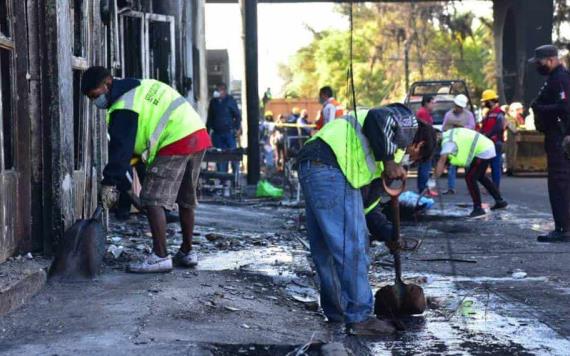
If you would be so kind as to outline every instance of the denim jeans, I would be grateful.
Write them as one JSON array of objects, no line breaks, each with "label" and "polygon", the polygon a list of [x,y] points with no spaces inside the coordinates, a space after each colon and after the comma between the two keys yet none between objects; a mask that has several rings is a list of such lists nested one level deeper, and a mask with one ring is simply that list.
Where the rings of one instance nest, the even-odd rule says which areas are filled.
[{"label": "denim jeans", "polygon": [[448,189],[451,189],[455,190],[456,186],[457,167],[450,164],[448,167]]},{"label": "denim jeans", "polygon": [[418,166],[418,170],[417,187],[420,194],[423,192],[426,187],[426,185],[430,175],[432,167],[432,160],[429,160],[429,161],[421,163]]},{"label": "denim jeans", "polygon": [[366,320],[373,311],[373,297],[368,278],[368,272],[370,261],[367,253],[368,245],[368,235],[360,190],[352,188],[341,171],[336,168],[303,160],[299,166],[299,178],[305,199],[307,227],[312,257],[316,267],[320,282],[320,301],[325,315],[332,321],[343,321],[348,324]]},{"label": "denim jeans", "polygon": [[500,183],[502,172],[502,150],[503,144],[504,143],[500,142],[495,143],[496,157],[492,158],[490,163],[492,180],[496,187],[498,188],[500,187]]},{"label": "denim jeans", "polygon": [[[211,137],[213,146],[220,149],[224,150],[233,149],[237,148],[235,136],[233,131],[223,132],[219,132],[213,131]],[[223,172],[228,172],[228,162],[221,162],[216,164],[218,171]],[[240,165],[236,162],[232,162],[232,168],[233,172],[236,172]]]}]

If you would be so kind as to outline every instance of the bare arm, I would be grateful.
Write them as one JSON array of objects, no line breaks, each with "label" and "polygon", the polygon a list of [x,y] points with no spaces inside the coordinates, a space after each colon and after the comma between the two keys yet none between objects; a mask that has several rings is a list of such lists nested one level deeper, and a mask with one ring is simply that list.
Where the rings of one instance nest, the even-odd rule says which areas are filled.
[{"label": "bare arm", "polygon": [[437,163],[436,168],[434,173],[434,177],[435,179],[439,178],[442,174],[445,168],[446,163],[448,158],[448,155],[446,154],[442,154],[444,155],[441,155]]}]

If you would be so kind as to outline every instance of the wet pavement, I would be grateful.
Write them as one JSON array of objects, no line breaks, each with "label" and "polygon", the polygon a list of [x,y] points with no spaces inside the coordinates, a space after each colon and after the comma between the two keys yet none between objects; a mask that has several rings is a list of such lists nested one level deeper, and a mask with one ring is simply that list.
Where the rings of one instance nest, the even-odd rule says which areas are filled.
[{"label": "wet pavement", "polygon": [[[125,265],[151,249],[148,227],[143,217],[133,217],[128,223],[112,222],[108,238],[105,273],[96,282],[75,284],[52,284],[20,310],[0,319],[0,351],[9,354],[74,354],[80,351],[85,354],[147,353],[225,355],[284,355],[305,347],[307,354],[318,354],[322,344],[340,341],[355,354],[394,355],[428,354],[465,355],[497,354],[520,355],[567,355],[570,348],[570,263],[570,244],[537,244],[536,233],[552,228],[544,179],[508,178],[503,181],[503,194],[511,204],[508,209],[475,219],[464,218],[471,209],[464,185],[459,185],[459,194],[446,197],[418,220],[403,222],[402,235],[424,240],[418,252],[403,254],[404,281],[421,284],[428,299],[428,309],[424,315],[403,320],[407,330],[394,336],[375,339],[347,337],[339,326],[325,324],[318,308],[316,281],[306,246],[302,210],[272,201],[248,201],[232,205],[201,204],[198,211],[195,246],[202,259],[196,270],[176,269],[173,273],[156,276],[132,275],[123,272]],[[373,261],[370,276],[374,289],[393,282],[391,259],[383,245],[374,243],[370,251]],[[169,224],[169,251],[174,254],[181,239],[178,224]]]}]

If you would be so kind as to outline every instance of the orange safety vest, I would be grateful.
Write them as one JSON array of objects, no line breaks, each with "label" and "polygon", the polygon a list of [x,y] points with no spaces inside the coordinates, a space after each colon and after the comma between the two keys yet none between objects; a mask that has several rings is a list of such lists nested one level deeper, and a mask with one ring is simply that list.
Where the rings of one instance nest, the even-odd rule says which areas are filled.
[{"label": "orange safety vest", "polygon": [[333,104],[334,105],[336,109],[335,114],[335,119],[343,117],[345,115],[345,111],[344,108],[341,103],[334,99],[335,98],[331,98],[327,101],[326,105],[324,105],[322,110],[320,111],[318,120],[316,122],[316,130],[320,130],[324,125],[324,117],[323,110],[325,106],[329,104]]}]

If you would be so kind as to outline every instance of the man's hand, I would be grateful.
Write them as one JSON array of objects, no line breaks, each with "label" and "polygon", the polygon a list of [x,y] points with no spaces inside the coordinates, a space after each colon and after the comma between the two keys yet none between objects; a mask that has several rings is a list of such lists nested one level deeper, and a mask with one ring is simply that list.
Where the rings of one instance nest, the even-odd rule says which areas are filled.
[{"label": "man's hand", "polygon": [[114,186],[112,186],[102,185],[100,195],[102,204],[105,209],[109,209],[111,208],[118,202],[119,198],[119,193],[118,189]]},{"label": "man's hand", "polygon": [[428,189],[432,190],[437,188],[437,183],[436,179],[432,178],[430,178],[427,182],[426,186],[427,186]]},{"label": "man's hand", "polygon": [[407,173],[405,169],[397,164],[395,161],[391,160],[392,161],[388,161],[384,162],[384,169],[383,176],[388,179],[391,180],[405,180],[407,176]]}]

